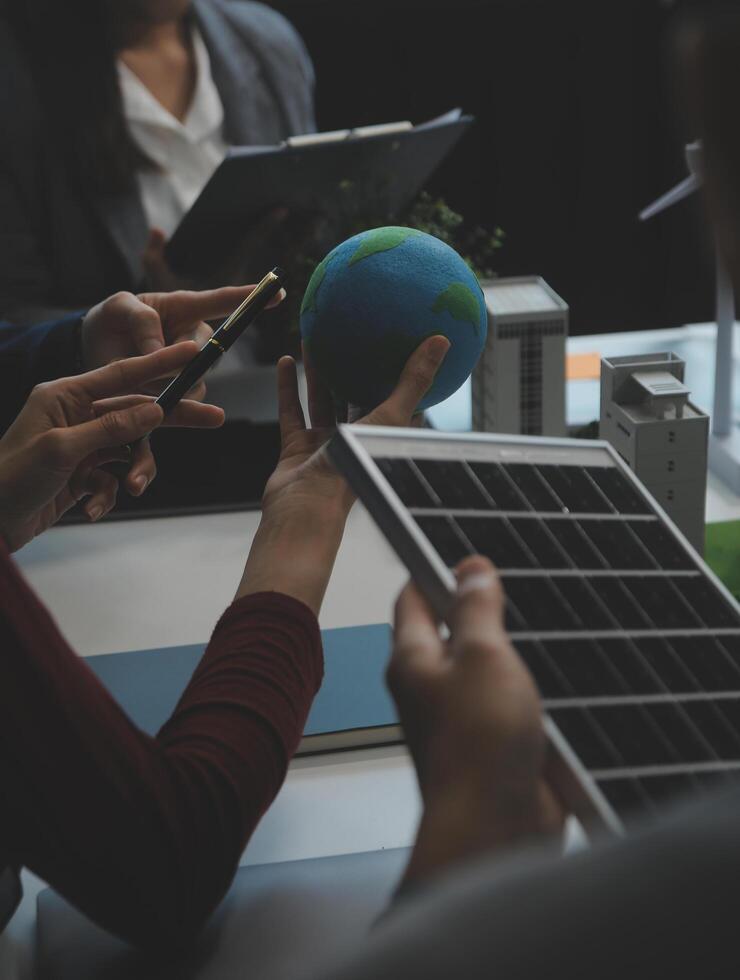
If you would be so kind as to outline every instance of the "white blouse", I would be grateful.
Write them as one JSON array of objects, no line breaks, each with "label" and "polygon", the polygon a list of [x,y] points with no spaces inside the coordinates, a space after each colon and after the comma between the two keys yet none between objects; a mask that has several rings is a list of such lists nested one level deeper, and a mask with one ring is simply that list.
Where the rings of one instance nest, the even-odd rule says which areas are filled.
[{"label": "white blouse", "polygon": [[208,50],[199,32],[193,28],[192,38],[197,74],[195,92],[186,117],[182,123],[164,108],[135,74],[119,59],[118,70],[125,117],[134,140],[147,157],[157,165],[157,170],[140,171],[138,179],[145,214],[150,228],[160,228],[169,238],[227,153],[227,146],[223,138],[224,107],[212,76]]}]

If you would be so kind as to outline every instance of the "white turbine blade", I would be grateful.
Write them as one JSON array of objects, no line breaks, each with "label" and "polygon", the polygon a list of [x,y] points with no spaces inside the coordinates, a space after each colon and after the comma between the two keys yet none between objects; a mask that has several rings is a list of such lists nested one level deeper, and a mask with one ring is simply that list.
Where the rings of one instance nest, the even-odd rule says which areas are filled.
[{"label": "white turbine blade", "polygon": [[693,174],[641,211],[639,217],[641,221],[646,221],[695,193],[701,186],[701,180],[697,175]]}]

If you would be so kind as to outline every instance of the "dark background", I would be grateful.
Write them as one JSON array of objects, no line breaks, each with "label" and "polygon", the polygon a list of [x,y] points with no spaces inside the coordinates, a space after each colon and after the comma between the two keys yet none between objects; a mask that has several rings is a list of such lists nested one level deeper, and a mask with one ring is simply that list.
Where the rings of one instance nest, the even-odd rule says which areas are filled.
[{"label": "dark background", "polygon": [[683,131],[669,71],[671,25],[679,12],[695,3],[652,0],[335,0],[271,0],[301,32],[317,67],[318,128],[326,129],[403,119],[420,122],[457,105],[477,116],[478,124],[434,178],[431,187],[473,222],[503,227],[508,237],[497,267],[502,275],[536,273],[544,276],[570,305],[573,334],[651,328],[713,318],[713,263],[699,202],[689,202],[643,226],[636,218],[640,209],[687,174],[682,145],[691,134]]}]

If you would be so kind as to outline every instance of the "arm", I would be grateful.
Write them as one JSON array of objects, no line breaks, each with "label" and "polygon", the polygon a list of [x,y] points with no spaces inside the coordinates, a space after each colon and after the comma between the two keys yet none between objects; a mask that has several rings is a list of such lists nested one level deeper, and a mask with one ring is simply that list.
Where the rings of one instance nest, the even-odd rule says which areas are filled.
[{"label": "arm", "polygon": [[172,716],[155,740],[139,733],[61,636],[52,621],[4,553],[0,559],[1,640],[0,677],[0,783],[4,791],[0,814],[0,842],[10,844],[10,862],[29,867],[102,926],[141,946],[181,944],[200,926],[227,889],[246,841],[281,784],[322,675],[320,636],[314,615],[297,600],[282,595],[255,595],[236,601],[221,619],[199,667]]},{"label": "arm", "polygon": [[[298,398],[295,364],[287,357],[279,367],[282,455],[265,494],[262,526],[251,551],[236,600],[219,623],[207,651],[174,714],[154,741],[136,730],[64,642],[47,613],[29,591],[5,554],[0,557],[0,782],[5,797],[0,813],[0,844],[9,845],[8,862],[34,870],[106,928],[139,945],[173,946],[189,939],[222,896],[233,875],[244,844],[280,786],[322,674],[316,613],[323,597],[351,501],[349,491],[320,451],[330,431],[324,425],[307,430]],[[0,514],[8,540],[26,540],[88,486],[84,460],[97,460],[106,446],[118,446],[161,422],[161,410],[147,401],[129,405],[122,393],[191,357],[184,343],[52,385],[33,398],[0,446]],[[431,338],[412,355],[395,392],[367,421],[406,424],[429,386],[449,346],[445,339]],[[328,423],[332,400],[310,382],[311,419]],[[90,406],[107,395],[111,414],[90,421]],[[209,407],[192,402],[188,412],[210,417]]]}]

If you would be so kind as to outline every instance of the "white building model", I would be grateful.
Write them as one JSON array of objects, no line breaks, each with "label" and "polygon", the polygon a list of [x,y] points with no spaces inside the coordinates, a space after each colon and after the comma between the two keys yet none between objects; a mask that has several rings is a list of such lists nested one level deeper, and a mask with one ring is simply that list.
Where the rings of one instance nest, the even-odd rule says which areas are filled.
[{"label": "white building model", "polygon": [[563,436],[566,432],[565,407],[565,345],[568,332],[568,306],[539,276],[493,279],[482,284],[488,311],[488,330],[487,343],[473,375],[472,392],[474,430],[529,435]]},{"label": "white building model", "polygon": [[601,358],[601,392],[600,437],[608,440],[669,515],[698,552],[702,555],[704,547],[709,417],[689,401],[690,392],[684,384],[685,362],[670,352],[625,357]]}]

